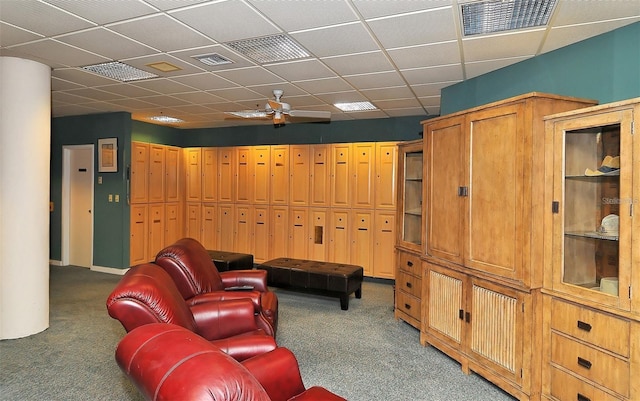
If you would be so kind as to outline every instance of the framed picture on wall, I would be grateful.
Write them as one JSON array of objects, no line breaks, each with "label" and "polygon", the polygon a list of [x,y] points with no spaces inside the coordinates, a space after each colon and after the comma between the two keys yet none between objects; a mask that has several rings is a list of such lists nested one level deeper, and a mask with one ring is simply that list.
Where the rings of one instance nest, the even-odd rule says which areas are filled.
[{"label": "framed picture on wall", "polygon": [[103,138],[98,140],[98,172],[117,172],[117,138]]}]

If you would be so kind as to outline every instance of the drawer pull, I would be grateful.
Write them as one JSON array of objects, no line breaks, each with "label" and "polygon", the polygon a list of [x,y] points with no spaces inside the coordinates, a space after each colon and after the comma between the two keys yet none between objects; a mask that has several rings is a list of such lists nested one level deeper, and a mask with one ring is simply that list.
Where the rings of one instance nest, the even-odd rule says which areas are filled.
[{"label": "drawer pull", "polygon": [[407,288],[412,288],[412,284],[409,282],[407,282],[406,285]]},{"label": "drawer pull", "polygon": [[405,304],[405,309],[409,310],[411,309],[411,305],[406,303]]},{"label": "drawer pull", "polygon": [[460,320],[464,320],[464,310],[460,309],[459,312],[459,318]]},{"label": "drawer pull", "polygon": [[591,401],[591,399],[579,393],[577,393],[577,401]]},{"label": "drawer pull", "polygon": [[577,326],[578,328],[587,332],[590,332],[592,328],[593,327],[589,324],[578,320],[577,322]]},{"label": "drawer pull", "polygon": [[579,365],[587,369],[590,369],[592,365],[592,364],[590,361],[580,357],[578,357],[577,360],[578,365]]},{"label": "drawer pull", "polygon": [[412,267],[413,266],[413,262],[411,261],[407,261],[407,266]]}]

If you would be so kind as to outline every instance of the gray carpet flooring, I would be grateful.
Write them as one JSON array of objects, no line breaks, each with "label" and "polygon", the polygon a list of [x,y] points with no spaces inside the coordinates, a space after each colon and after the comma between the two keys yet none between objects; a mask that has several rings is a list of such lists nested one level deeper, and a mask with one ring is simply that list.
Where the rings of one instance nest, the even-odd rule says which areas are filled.
[{"label": "gray carpet flooring", "polygon": [[[422,347],[419,343],[419,331],[401,321],[396,321],[393,316],[393,288],[388,282],[364,281],[362,299],[351,298],[349,311],[341,311],[338,299],[276,289],[280,303],[280,318],[277,342],[282,346],[290,348],[297,356],[305,386],[321,385],[351,401],[463,400],[484,401],[514,400],[509,396],[476,374],[464,375],[457,363],[432,347]],[[50,327],[43,332],[26,338],[0,341],[0,400],[112,400],[133,401],[142,399],[138,391],[119,370],[113,358],[115,346],[124,333],[119,323],[108,316],[105,306],[106,297],[121,277],[76,267],[51,267],[51,284]]]}]

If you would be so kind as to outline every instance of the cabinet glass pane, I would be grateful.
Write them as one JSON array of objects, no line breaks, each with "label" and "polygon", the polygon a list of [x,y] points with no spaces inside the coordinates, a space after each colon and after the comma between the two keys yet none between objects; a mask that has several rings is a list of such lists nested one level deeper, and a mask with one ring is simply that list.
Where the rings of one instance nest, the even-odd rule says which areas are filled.
[{"label": "cabinet glass pane", "polygon": [[417,245],[421,245],[422,217],[422,177],[423,159],[422,152],[412,152],[406,154],[405,159],[404,202],[403,240]]},{"label": "cabinet glass pane", "polygon": [[615,296],[618,294],[619,260],[619,241],[620,169],[620,125],[606,126],[565,132],[564,228],[564,259],[563,282]]}]

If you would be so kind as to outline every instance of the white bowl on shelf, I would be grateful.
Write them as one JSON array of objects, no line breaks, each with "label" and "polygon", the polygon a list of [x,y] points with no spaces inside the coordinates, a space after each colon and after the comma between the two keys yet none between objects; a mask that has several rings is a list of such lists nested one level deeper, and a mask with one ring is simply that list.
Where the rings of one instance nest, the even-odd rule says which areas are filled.
[{"label": "white bowl on shelf", "polygon": [[601,291],[611,295],[618,296],[618,292],[619,282],[617,277],[605,277],[601,279],[600,284],[600,289]]}]

